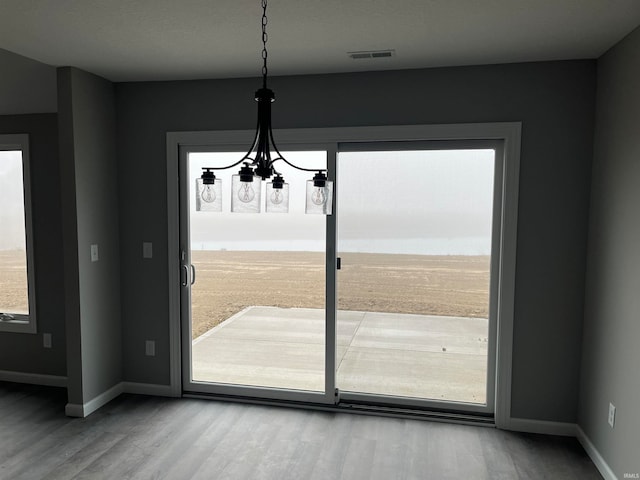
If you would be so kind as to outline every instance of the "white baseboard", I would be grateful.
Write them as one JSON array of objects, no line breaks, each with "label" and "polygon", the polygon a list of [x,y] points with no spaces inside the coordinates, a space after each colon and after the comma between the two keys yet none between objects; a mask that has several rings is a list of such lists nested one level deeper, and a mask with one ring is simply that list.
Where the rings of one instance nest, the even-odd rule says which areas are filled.
[{"label": "white baseboard", "polygon": [[129,382],[120,382],[98,396],[83,404],[67,404],[65,408],[65,413],[67,416],[84,418],[100,408],[118,396],[123,393],[141,394],[146,395],[171,397],[175,396],[170,385],[162,385],[141,383]]},{"label": "white baseboard", "polygon": [[596,466],[602,476],[606,480],[617,480],[616,475],[590,440],[579,426],[577,426],[577,439]]},{"label": "white baseboard", "polygon": [[617,477],[593,444],[581,428],[577,424],[569,423],[543,421],[515,418],[511,418],[509,424],[509,430],[524,432],[576,437],[605,480],[617,480]]},{"label": "white baseboard", "polygon": [[65,415],[69,417],[74,417],[83,418],[85,417],[83,405],[79,404],[74,404],[68,403],[65,407]]},{"label": "white baseboard", "polygon": [[123,392],[123,384],[120,382],[87,402],[83,404],[67,404],[65,408],[65,415],[72,417],[78,417],[83,418],[89,415],[118,396]]},{"label": "white baseboard", "polygon": [[568,423],[536,420],[517,418],[510,418],[508,429],[521,432],[542,434],[564,436],[570,436],[575,437],[577,426],[575,423]]},{"label": "white baseboard", "polygon": [[60,376],[41,374],[27,373],[11,371],[0,370],[0,381],[31,384],[67,388],[67,376]]},{"label": "white baseboard", "polygon": [[124,393],[140,394],[145,395],[169,397],[174,397],[176,396],[170,385],[163,385],[132,382],[122,382]]}]

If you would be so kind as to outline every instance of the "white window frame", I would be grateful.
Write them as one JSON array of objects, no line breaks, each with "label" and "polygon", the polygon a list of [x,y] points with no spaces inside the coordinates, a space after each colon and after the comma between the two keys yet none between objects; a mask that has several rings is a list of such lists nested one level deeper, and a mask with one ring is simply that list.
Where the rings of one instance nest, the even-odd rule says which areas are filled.
[{"label": "white window frame", "polygon": [[[36,312],[35,267],[33,241],[33,226],[31,192],[30,160],[29,149],[29,138],[27,134],[13,134],[9,135],[0,135],[0,151],[22,151],[23,183],[24,206],[25,222],[25,243],[26,249],[29,315],[4,312],[10,314],[15,318],[8,320],[0,320],[0,332],[37,333]],[[0,304],[0,312],[3,308]]]}]

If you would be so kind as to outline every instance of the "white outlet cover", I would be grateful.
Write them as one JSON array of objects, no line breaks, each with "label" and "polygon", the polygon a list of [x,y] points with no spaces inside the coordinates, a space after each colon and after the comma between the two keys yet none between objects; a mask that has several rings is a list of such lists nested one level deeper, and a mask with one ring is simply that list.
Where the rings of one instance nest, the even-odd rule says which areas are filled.
[{"label": "white outlet cover", "polygon": [[152,249],[152,242],[143,242],[143,258],[147,258],[148,259],[152,258],[153,254]]},{"label": "white outlet cover", "polygon": [[97,262],[99,259],[98,249],[98,245],[96,244],[92,244],[91,247],[91,261],[93,262]]},{"label": "white outlet cover", "polygon": [[150,340],[146,340],[148,341],[145,341],[145,355],[150,356],[155,356],[155,341]]},{"label": "white outlet cover", "polygon": [[52,334],[48,333],[43,333],[43,347],[46,348],[52,348]]}]

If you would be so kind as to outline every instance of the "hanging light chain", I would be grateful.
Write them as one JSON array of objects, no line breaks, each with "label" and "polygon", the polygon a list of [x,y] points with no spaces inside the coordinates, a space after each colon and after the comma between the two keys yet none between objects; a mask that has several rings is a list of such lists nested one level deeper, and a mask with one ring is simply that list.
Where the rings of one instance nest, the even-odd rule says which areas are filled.
[{"label": "hanging light chain", "polygon": [[261,22],[262,26],[262,38],[263,48],[262,53],[263,65],[262,69],[263,81],[263,88],[266,88],[267,82],[267,59],[268,55],[266,45],[268,38],[266,28],[268,20],[266,14],[267,4],[267,0],[262,0],[263,13]]}]

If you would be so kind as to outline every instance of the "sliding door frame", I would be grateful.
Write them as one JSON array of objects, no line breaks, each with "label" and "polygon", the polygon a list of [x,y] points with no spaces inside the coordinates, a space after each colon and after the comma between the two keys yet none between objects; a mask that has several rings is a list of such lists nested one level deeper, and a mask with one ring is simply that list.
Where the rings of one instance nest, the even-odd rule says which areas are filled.
[{"label": "sliding door frame", "polygon": [[[313,145],[327,150],[330,179],[335,180],[335,160],[339,145],[344,147],[350,143],[372,143],[377,142],[502,140],[504,148],[501,159],[502,175],[500,194],[501,214],[499,221],[499,238],[493,239],[500,244],[500,255],[496,262],[498,270],[495,346],[495,424],[500,428],[509,428],[511,416],[511,383],[518,199],[521,127],[521,122],[496,123],[320,128],[275,130],[274,135],[282,149]],[[207,132],[167,132],[167,182],[168,240],[167,261],[169,277],[170,339],[170,378],[172,394],[179,396],[183,391],[180,308],[179,177],[180,147],[208,147],[214,149],[233,146],[247,146],[254,132],[245,130]],[[323,404],[334,404],[338,400],[332,388],[335,382],[335,307],[327,320],[327,341],[326,358],[327,368],[325,374],[325,394],[259,388],[259,397]],[[330,299],[335,306],[335,262],[335,257],[336,233],[335,216],[327,216],[327,306]],[[339,184],[335,182],[336,194],[334,198],[334,213],[339,207]],[[229,395],[239,395],[235,387]],[[329,345],[329,338],[334,338],[333,345]],[[247,389],[246,394],[257,393]]]}]

